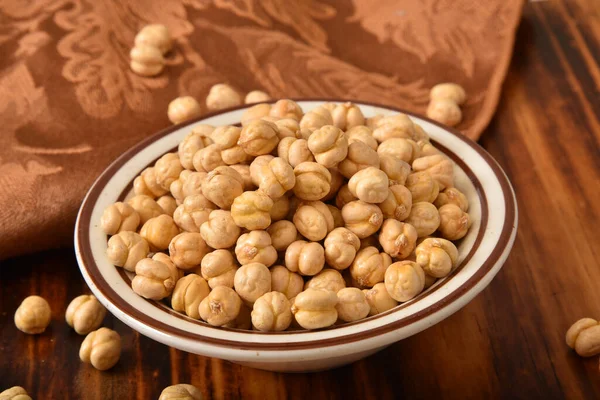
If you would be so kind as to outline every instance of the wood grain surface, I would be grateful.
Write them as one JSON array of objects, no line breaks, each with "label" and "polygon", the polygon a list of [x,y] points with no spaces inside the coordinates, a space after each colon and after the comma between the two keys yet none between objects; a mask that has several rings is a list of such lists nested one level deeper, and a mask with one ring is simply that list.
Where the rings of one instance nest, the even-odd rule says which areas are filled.
[{"label": "wood grain surface", "polygon": [[[528,2],[519,31],[515,52],[497,115],[480,142],[500,162],[515,187],[520,209],[519,231],[511,256],[491,285],[459,312],[429,329],[360,362],[331,371],[309,374],[279,374],[242,367],[231,363],[176,351],[139,335],[110,315],[104,325],[121,333],[125,350],[117,367],[103,373],[79,361],[78,350],[83,339],[64,323],[64,313],[69,300],[87,291],[70,248],[4,261],[0,268],[0,390],[17,384],[26,388],[34,399],[156,399],[163,388],[174,383],[191,383],[199,387],[207,399],[331,398],[336,399],[449,398],[600,399],[599,358],[581,359],[564,344],[564,335],[571,323],[582,317],[600,318],[600,100],[600,1],[592,0]],[[23,298],[36,293],[49,300],[53,310],[53,323],[43,335],[31,336],[20,333],[13,324],[13,314]]]}]

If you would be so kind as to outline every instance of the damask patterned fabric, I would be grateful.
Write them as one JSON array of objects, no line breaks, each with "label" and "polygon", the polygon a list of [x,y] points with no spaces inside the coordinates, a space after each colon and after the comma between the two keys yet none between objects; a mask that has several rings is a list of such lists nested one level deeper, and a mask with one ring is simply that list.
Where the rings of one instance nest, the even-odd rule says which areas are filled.
[{"label": "damask patterned fabric", "polygon": [[[243,92],[260,88],[275,97],[331,97],[370,101],[424,113],[430,86],[443,81],[458,82],[466,88],[469,97],[459,129],[476,140],[489,122],[498,101],[501,85],[508,66],[524,0],[196,0],[170,1],[148,0],[111,1],[95,0],[0,0],[0,225],[0,258],[70,244],[77,209],[91,183],[114,158],[139,140],[169,125],[166,113],[168,102],[179,95],[192,95],[202,102],[212,84],[226,81]],[[143,78],[130,72],[128,56],[136,32],[146,23],[162,23],[168,26],[177,43],[164,73],[154,78]]]}]

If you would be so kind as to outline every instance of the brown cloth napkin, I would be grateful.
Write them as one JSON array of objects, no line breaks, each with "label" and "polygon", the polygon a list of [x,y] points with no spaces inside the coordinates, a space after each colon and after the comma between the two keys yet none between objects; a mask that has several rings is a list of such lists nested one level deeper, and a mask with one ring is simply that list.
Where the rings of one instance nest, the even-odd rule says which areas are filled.
[{"label": "brown cloth napkin", "polygon": [[[457,82],[466,88],[469,97],[459,129],[476,140],[493,115],[511,55],[516,30],[524,0],[293,0],[186,0],[182,1],[138,0],[107,2],[91,0],[0,1],[0,254],[1,258],[70,244],[77,210],[91,183],[112,160],[142,138],[170,125],[166,115],[168,102],[179,95],[192,95],[202,103],[211,85],[226,81],[243,92],[261,88],[273,97],[331,97],[371,101],[425,113],[430,86],[443,81]],[[136,32],[147,23],[165,23],[177,42],[164,72],[156,78],[143,78],[130,72],[128,56]]]}]

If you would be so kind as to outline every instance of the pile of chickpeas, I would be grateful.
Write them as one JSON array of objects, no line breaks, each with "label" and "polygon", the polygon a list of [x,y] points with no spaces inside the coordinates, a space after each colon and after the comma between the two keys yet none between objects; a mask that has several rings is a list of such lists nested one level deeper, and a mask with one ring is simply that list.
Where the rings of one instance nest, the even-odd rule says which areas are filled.
[{"label": "pile of chickpeas", "polygon": [[454,187],[454,163],[431,144],[425,131],[404,114],[365,118],[358,105],[327,103],[305,113],[296,102],[285,99],[272,104],[259,103],[245,110],[241,127],[196,125],[180,144],[176,153],[167,153],[134,180],[134,197],[107,207],[100,224],[109,237],[107,256],[114,265],[133,273],[132,289],[143,298],[166,301],[173,309],[214,326],[271,331],[324,328],[339,323],[355,321],[390,310],[398,304],[411,300],[438,279],[449,275],[457,265],[458,251],[454,242],[465,236],[471,224],[466,196]]}]

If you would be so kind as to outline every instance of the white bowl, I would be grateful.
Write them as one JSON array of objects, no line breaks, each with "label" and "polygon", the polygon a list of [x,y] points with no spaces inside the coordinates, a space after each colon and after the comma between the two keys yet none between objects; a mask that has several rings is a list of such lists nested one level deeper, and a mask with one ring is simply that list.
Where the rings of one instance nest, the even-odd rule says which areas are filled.
[{"label": "white bowl", "polygon": [[[81,271],[92,292],[110,312],[132,328],[153,339],[178,349],[211,357],[215,357],[258,368],[277,371],[310,371],[328,369],[358,360],[374,353],[397,341],[420,332],[456,312],[487,286],[506,260],[514,241],[517,224],[517,207],[515,197],[507,177],[491,156],[477,144],[458,133],[425,118],[406,113],[423,127],[437,147],[455,161],[456,186],[468,197],[473,224],[468,234],[459,244],[459,267],[448,277],[440,280],[416,298],[389,311],[366,319],[321,330],[266,333],[213,327],[174,311],[162,303],[144,299],[133,292],[130,285],[130,276],[112,265],[106,255],[107,237],[99,227],[101,215],[107,206],[131,195],[133,178],[165,153],[173,150],[189,131],[197,124],[225,125],[239,123],[246,106],[209,115],[188,123],[171,127],[152,136],[127,151],[104,171],[91,188],[83,202],[78,217],[75,232],[76,254]],[[401,111],[386,107],[356,102],[367,117],[380,113],[390,115]],[[297,101],[305,112],[319,105],[324,101]]]}]

